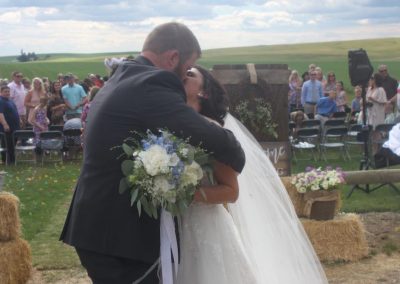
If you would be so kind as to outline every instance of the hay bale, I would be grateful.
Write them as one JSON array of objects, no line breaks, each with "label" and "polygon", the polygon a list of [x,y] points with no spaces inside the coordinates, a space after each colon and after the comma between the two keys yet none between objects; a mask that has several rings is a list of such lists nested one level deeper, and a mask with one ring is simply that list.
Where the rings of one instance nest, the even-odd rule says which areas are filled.
[{"label": "hay bale", "polygon": [[31,252],[30,247],[27,241],[20,239],[16,239],[11,241],[5,242],[0,242],[0,284],[21,284],[25,283],[29,280],[32,270],[31,256]]},{"label": "hay bale", "polygon": [[287,177],[281,177],[282,182],[285,187],[292,202],[294,206],[297,216],[302,216],[304,207],[305,206],[305,202],[303,198],[303,194],[298,193],[296,187],[290,183],[292,178],[293,177],[289,176]]},{"label": "hay bale", "polygon": [[19,201],[18,197],[10,193],[6,192],[0,192],[0,241],[8,241],[13,240],[19,237],[20,233],[20,227],[19,210],[18,212],[19,205]]},{"label": "hay bale", "polygon": [[[307,199],[305,194],[299,193],[296,188],[291,182],[292,176],[287,176],[289,177],[281,177],[282,182],[284,185],[292,202],[295,209],[295,211],[298,217],[304,217],[308,218],[307,214],[305,208],[307,203]],[[335,210],[335,215],[336,215],[340,212],[341,204],[340,191],[338,197],[338,202],[336,203]],[[311,193],[317,196],[319,195],[321,196],[329,194],[333,194],[333,193],[325,191],[316,191]]]},{"label": "hay bale", "polygon": [[325,221],[318,221],[307,219],[300,219],[308,236],[317,254],[321,261],[356,261],[368,255],[368,245],[366,240],[364,227],[358,215],[354,214],[341,214],[333,220]]}]

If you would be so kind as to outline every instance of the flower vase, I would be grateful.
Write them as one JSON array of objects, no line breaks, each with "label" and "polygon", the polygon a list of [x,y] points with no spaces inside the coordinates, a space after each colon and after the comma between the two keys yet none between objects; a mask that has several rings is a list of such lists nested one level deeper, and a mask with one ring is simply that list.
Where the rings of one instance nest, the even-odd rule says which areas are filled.
[{"label": "flower vase", "polygon": [[329,220],[333,219],[336,214],[339,210],[340,194],[340,190],[332,190],[328,191],[324,190],[319,190],[317,191],[311,191],[304,193],[303,197],[305,206],[304,205],[303,214],[304,216],[310,219],[319,220]]}]

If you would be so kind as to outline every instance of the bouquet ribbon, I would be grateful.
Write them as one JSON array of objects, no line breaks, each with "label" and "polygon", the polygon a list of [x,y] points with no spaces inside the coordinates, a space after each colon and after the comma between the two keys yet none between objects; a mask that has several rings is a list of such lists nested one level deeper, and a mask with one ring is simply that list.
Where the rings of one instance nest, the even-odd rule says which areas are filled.
[{"label": "bouquet ribbon", "polygon": [[[164,284],[173,284],[174,276],[177,277],[179,260],[178,257],[178,248],[175,230],[175,224],[172,216],[169,212],[162,208],[160,224],[160,256],[161,260],[162,282]],[[174,262],[172,265],[172,259],[173,258]],[[172,258],[170,257],[172,252]]]}]

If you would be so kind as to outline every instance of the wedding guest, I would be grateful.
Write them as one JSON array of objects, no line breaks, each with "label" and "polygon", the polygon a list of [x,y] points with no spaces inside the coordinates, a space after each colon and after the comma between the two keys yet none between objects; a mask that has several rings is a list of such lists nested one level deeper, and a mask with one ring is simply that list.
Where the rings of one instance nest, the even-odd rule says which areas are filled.
[{"label": "wedding guest", "polygon": [[31,84],[31,80],[30,82],[29,78],[23,78],[22,81],[21,81],[24,86],[25,90],[28,92],[31,88],[32,87]]},{"label": "wedding guest", "polygon": [[347,102],[347,98],[346,93],[344,89],[344,86],[342,81],[338,81],[337,83],[336,81],[336,97],[337,111],[340,112],[345,112],[346,110]]},{"label": "wedding guest", "polygon": [[39,106],[40,98],[46,96],[47,96],[43,82],[40,78],[36,77],[32,80],[32,87],[28,92],[25,98],[24,103],[24,104],[26,108],[26,114],[28,118],[28,123],[30,119],[30,113],[38,104]]},{"label": "wedding guest", "polygon": [[336,80],[335,73],[333,72],[328,72],[327,76],[327,80],[326,84],[324,88],[324,96],[328,96],[330,91],[336,91]]},{"label": "wedding guest", "polygon": [[25,128],[26,120],[27,119],[26,114],[26,109],[24,103],[25,98],[26,94],[26,90],[24,86],[21,81],[22,81],[23,75],[21,72],[16,71],[12,73],[12,74],[13,81],[7,85],[10,89],[10,98],[15,104],[17,108],[20,120],[20,122],[21,128]]},{"label": "wedding guest", "polygon": [[309,64],[308,68],[308,72],[311,73],[313,70],[314,72],[317,66],[315,65],[317,64],[310,63],[312,64]]},{"label": "wedding guest", "polygon": [[64,76],[65,81],[66,79],[67,84],[61,89],[64,101],[67,107],[66,114],[66,119],[76,118],[80,118],[82,111],[82,107],[86,102],[86,98],[87,96],[82,86],[75,83],[75,79],[72,74],[68,74]]},{"label": "wedding guest", "polygon": [[308,71],[306,71],[304,72],[303,73],[301,77],[302,77],[302,86],[306,81],[310,80],[310,76]]},{"label": "wedding guest", "polygon": [[400,164],[400,122],[395,125],[392,128],[389,132],[389,137],[388,139],[374,156],[375,162],[375,168],[381,168],[395,165]]},{"label": "wedding guest", "polygon": [[395,96],[397,92],[397,88],[398,84],[397,80],[389,75],[387,65],[383,65],[383,64],[378,67],[379,74],[382,76],[382,86],[384,89],[386,93],[386,97],[388,101],[389,100],[394,96]]},{"label": "wedding guest", "polygon": [[354,89],[355,98],[352,100],[351,107],[351,112],[354,116],[355,113],[359,113],[361,110],[361,104],[362,96],[361,98],[362,93],[362,89],[360,86],[356,86]]},{"label": "wedding guest", "polygon": [[368,88],[366,96],[368,113],[368,124],[373,126],[374,129],[378,124],[383,124],[385,120],[385,105],[387,101],[386,94],[384,89],[382,85],[383,77],[379,73],[375,73],[370,80],[370,87]]},{"label": "wedding guest", "polygon": [[291,112],[301,107],[301,86],[302,82],[297,71],[293,70],[289,78],[289,112]]},{"label": "wedding guest", "polygon": [[[4,132],[7,145],[7,151],[8,159],[7,163],[13,163],[15,160],[14,151],[14,147],[13,132],[20,129],[20,117],[16,106],[14,102],[10,98],[10,88],[6,85],[0,86],[0,132]],[[6,156],[2,151],[2,158],[3,162],[6,162]],[[5,147],[4,142],[6,141],[1,141],[3,147]]]},{"label": "wedding guest", "polygon": [[321,122],[322,127],[326,121],[331,118],[332,118],[333,113],[337,112],[336,97],[336,92],[332,90],[330,92],[328,97],[321,97],[318,102],[315,109],[315,119],[319,119]]},{"label": "wedding guest", "polygon": [[39,100],[39,104],[34,108],[31,111],[28,122],[33,126],[33,130],[35,134],[35,143],[37,146],[40,140],[40,133],[46,131],[48,131],[48,127],[50,123],[50,122],[47,116],[47,109],[48,97],[46,96],[41,96]]},{"label": "wedding guest", "polygon": [[85,128],[87,120],[87,116],[89,112],[90,106],[95,96],[100,89],[99,87],[93,87],[90,91],[89,95],[89,99],[87,103],[84,105],[81,118],[83,128]]},{"label": "wedding guest", "polygon": [[390,109],[393,109],[393,120],[389,122],[387,121],[385,122],[390,123],[395,123],[400,122],[400,82],[397,89],[397,94],[390,99],[387,103]]},{"label": "wedding guest", "polygon": [[50,124],[53,125],[63,125],[64,123],[64,116],[66,108],[67,108],[61,93],[61,83],[58,81],[54,81],[51,85],[50,92],[50,96],[48,106],[48,116],[50,120]]},{"label": "wedding guest", "polygon": [[321,82],[322,86],[323,90],[324,89],[326,84],[326,80],[321,67],[316,67],[315,70],[317,74],[316,79],[317,77],[317,80]]},{"label": "wedding guest", "polygon": [[312,71],[310,74],[311,79],[305,82],[304,83],[302,87],[301,99],[301,103],[304,107],[304,111],[307,115],[311,113],[314,114],[315,110],[315,106],[317,103],[319,99],[323,97],[323,91],[321,82],[316,79],[317,73],[316,71]]}]

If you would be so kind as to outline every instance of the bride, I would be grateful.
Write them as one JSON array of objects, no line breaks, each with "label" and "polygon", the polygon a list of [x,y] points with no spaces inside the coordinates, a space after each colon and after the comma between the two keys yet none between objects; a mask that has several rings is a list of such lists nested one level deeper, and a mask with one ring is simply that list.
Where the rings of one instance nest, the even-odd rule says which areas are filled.
[{"label": "bride", "polygon": [[[180,237],[181,256],[177,284],[192,284],[301,283],[327,283],[326,276],[301,224],[297,217],[290,199],[273,166],[255,139],[242,124],[227,112],[227,102],[225,93],[222,87],[204,68],[198,66],[188,71],[185,86],[188,104],[206,117],[232,131],[241,144],[246,154],[246,165],[241,175],[237,176],[232,169],[218,162],[214,170],[217,185],[203,185],[203,193],[197,192],[193,204],[182,217]],[[220,203],[232,202],[226,208]]]}]

